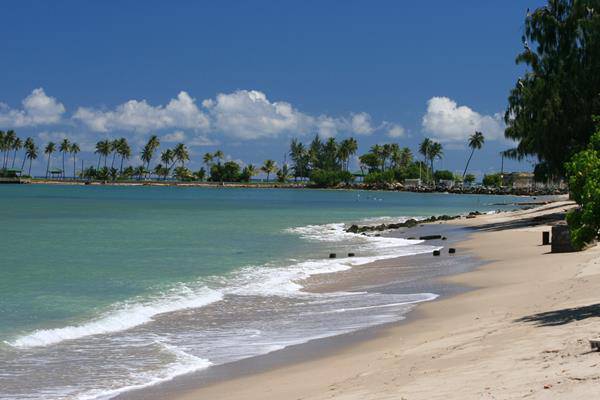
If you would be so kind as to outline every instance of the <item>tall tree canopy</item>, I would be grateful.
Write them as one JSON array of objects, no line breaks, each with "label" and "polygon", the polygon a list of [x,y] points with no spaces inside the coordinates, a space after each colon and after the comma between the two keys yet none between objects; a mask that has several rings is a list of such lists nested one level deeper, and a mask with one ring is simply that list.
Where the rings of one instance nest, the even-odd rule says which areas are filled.
[{"label": "tall tree canopy", "polygon": [[564,164],[572,155],[586,146],[594,129],[592,116],[600,113],[600,0],[549,0],[548,5],[527,13],[523,38],[524,51],[516,57],[516,63],[528,66],[526,74],[518,80],[509,97],[509,105],[505,115],[506,137],[516,140],[518,145],[506,153],[510,156],[520,158],[530,155],[537,156],[540,163],[539,168],[548,174],[563,176]]}]

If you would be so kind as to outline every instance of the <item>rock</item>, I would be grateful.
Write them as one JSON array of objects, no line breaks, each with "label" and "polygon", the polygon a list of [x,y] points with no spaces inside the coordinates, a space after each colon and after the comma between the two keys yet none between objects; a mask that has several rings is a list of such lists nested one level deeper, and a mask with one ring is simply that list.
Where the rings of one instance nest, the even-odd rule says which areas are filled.
[{"label": "rock", "polygon": [[440,256],[440,254],[441,254],[439,250],[434,250],[433,252],[433,256]]},{"label": "rock", "polygon": [[454,254],[456,253],[456,249],[454,248],[449,248],[448,250],[449,254]]},{"label": "rock", "polygon": [[348,257],[354,257],[355,255],[355,253],[351,252],[352,253],[348,253]]},{"label": "rock", "polygon": [[422,236],[418,239],[423,240],[431,240],[440,239],[443,237],[440,235],[425,235],[427,236]]},{"label": "rock", "polygon": [[330,253],[329,256],[330,259],[336,258],[336,253]]}]

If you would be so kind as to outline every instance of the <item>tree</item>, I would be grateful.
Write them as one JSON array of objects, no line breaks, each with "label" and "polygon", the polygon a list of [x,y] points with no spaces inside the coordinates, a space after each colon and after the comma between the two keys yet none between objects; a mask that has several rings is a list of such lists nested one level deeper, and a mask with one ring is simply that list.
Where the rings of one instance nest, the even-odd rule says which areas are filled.
[{"label": "tree", "polygon": [[278,182],[283,183],[287,182],[287,181],[289,177],[289,169],[286,163],[277,171],[277,180]]},{"label": "tree", "polygon": [[28,149],[35,147],[35,144],[33,138],[29,137],[25,140],[23,147],[25,151],[25,155],[24,155],[22,163],[21,170],[22,171],[24,170],[24,166],[27,159],[28,159],[27,154]]},{"label": "tree", "polygon": [[0,143],[3,153],[3,165],[2,163],[3,168],[6,168],[8,163],[10,149],[11,151],[14,143],[17,138],[16,134],[14,130],[8,130],[4,135],[3,139]]},{"label": "tree", "polygon": [[265,181],[269,182],[269,178],[271,173],[275,172],[277,168],[275,161],[269,159],[264,162],[262,168],[261,166],[261,170],[267,174],[267,180]]},{"label": "tree", "polygon": [[349,167],[349,161],[350,157],[357,153],[358,147],[357,140],[353,138],[344,139],[340,144],[338,151],[338,158],[342,161],[342,170],[348,171]]},{"label": "tree", "polygon": [[119,152],[119,148],[121,144],[121,139],[116,139],[110,142],[110,148],[112,155],[111,168],[114,168],[114,164],[116,157]]},{"label": "tree", "polygon": [[317,134],[313,140],[310,144],[308,152],[308,159],[311,169],[319,169],[323,167],[323,144]]},{"label": "tree", "polygon": [[206,165],[209,170],[210,170],[211,167],[214,159],[214,157],[212,153],[207,152],[207,153],[204,154],[203,159],[204,164]]},{"label": "tree", "polygon": [[165,166],[165,170],[164,179],[165,181],[169,174],[172,167],[172,163],[176,162],[175,157],[173,150],[169,149],[167,149],[161,153],[161,157],[160,158],[162,162],[163,162]]},{"label": "tree", "polygon": [[501,187],[502,185],[502,176],[499,174],[486,174],[488,175],[484,175],[482,182],[483,186],[494,187]]},{"label": "tree", "polygon": [[213,157],[217,160],[217,164],[220,164],[222,159],[224,158],[224,153],[222,152],[224,151],[218,150],[213,154]]},{"label": "tree", "polygon": [[308,164],[309,160],[308,153],[303,144],[294,138],[290,144],[290,150],[289,154],[293,162],[294,178],[303,177],[307,174],[308,170]]},{"label": "tree", "polygon": [[434,161],[437,157],[437,159],[441,159],[443,156],[443,148],[441,144],[437,142],[431,142],[431,144],[427,152],[430,161],[431,167],[431,172],[434,173]]},{"label": "tree", "polygon": [[173,151],[174,158],[179,162],[180,162],[182,167],[184,167],[186,161],[189,161],[189,153],[187,147],[182,143],[178,143],[180,144],[177,144]]},{"label": "tree", "polygon": [[206,171],[203,167],[201,168],[193,174],[195,178],[199,181],[204,181],[204,180],[206,177]]},{"label": "tree", "polygon": [[44,153],[48,155],[47,167],[46,172],[46,180],[48,177],[50,167],[51,157],[52,153],[55,151],[56,147],[55,143],[51,142],[49,142],[45,148],[44,151]]},{"label": "tree", "polygon": [[62,177],[64,180],[65,174],[65,155],[69,152],[71,148],[71,144],[68,138],[64,137],[59,146],[59,150],[62,154]]},{"label": "tree", "polygon": [[[428,152],[430,149],[432,141],[428,138],[424,138],[424,140],[420,143],[419,148],[419,153],[424,156],[423,157],[426,164],[429,158]],[[421,168],[420,170],[420,174],[419,179],[421,179]]]},{"label": "tree", "polygon": [[130,147],[126,138],[123,137],[119,139],[119,142],[117,150],[117,151],[121,158],[120,167],[119,171],[120,171],[121,176],[123,173],[123,166],[124,160],[128,160],[131,156],[132,152]]},{"label": "tree", "polygon": [[159,147],[160,143],[159,139],[156,135],[152,135],[145,146],[143,148],[141,154],[141,158],[145,165],[145,171],[149,171],[151,161],[157,148]]},{"label": "tree", "polygon": [[14,151],[12,163],[11,168],[14,168],[15,163],[17,154],[17,152],[23,148],[23,144],[22,140],[18,137],[15,137],[15,138],[12,144],[12,150]]},{"label": "tree", "polygon": [[106,163],[107,163],[106,159],[109,154],[110,154],[111,148],[111,144],[109,140],[107,140],[97,141],[95,149],[95,153],[99,155],[98,162],[97,170],[101,169],[100,168],[100,163],[103,156],[105,159],[104,165],[106,168]]},{"label": "tree", "polygon": [[469,185],[472,185],[474,183],[476,178],[475,175],[471,174],[466,174],[466,175],[463,180],[465,180],[463,181]]},{"label": "tree", "polygon": [[252,178],[254,176],[259,172],[256,167],[252,164],[248,164],[248,165],[244,167],[240,175],[240,180],[245,182],[249,182]]},{"label": "tree", "polygon": [[527,14],[524,25],[523,50],[516,58],[516,63],[527,66],[526,74],[518,79],[508,98],[508,106],[504,117],[506,125],[505,136],[518,142],[517,146],[505,155],[520,159],[532,155],[537,156],[539,162],[546,165],[545,169],[550,175],[563,176],[565,162],[575,153],[585,148],[594,130],[593,115],[600,115],[600,73],[600,2],[596,0],[549,0],[548,4]]},{"label": "tree", "polygon": [[73,178],[77,177],[76,176],[76,157],[79,152],[80,152],[80,148],[78,144],[76,143],[72,143],[70,147],[69,151],[72,156],[73,160]]},{"label": "tree", "polygon": [[483,145],[485,140],[484,136],[481,132],[477,131],[474,134],[469,137],[468,145],[471,150],[471,152],[466,165],[464,171],[462,175],[463,180],[465,176],[472,157],[476,149],[478,150],[482,148]]},{"label": "tree", "polygon": [[32,138],[27,138],[31,140],[29,144],[26,148],[26,158],[29,159],[29,166],[28,175],[31,176],[32,161],[38,158],[38,149],[35,144]]}]

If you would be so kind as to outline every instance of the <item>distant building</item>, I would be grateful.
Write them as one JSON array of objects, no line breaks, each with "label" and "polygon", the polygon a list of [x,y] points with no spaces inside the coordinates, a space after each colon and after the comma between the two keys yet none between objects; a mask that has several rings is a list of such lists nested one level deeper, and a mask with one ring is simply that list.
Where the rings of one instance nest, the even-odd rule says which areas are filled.
[{"label": "distant building", "polygon": [[453,188],[455,184],[455,182],[454,180],[446,179],[441,179],[443,180],[439,180],[438,185],[442,187],[442,188],[449,189]]},{"label": "distant building", "polygon": [[523,172],[512,172],[514,173],[502,174],[502,185],[505,187],[510,187],[516,189],[530,189],[535,186],[534,175],[533,173]]}]

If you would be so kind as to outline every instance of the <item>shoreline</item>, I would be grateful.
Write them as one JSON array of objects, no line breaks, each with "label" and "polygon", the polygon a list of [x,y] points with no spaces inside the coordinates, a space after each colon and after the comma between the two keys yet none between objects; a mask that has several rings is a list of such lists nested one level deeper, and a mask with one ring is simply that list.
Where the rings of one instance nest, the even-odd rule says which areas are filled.
[{"label": "shoreline", "polygon": [[[596,247],[581,253],[548,254],[549,248],[538,245],[544,225],[529,227],[527,222],[535,216],[563,209],[566,203],[556,203],[547,207],[478,217],[468,222],[474,234],[456,246],[459,252],[468,251],[488,262],[470,272],[444,277],[443,281],[469,287],[469,291],[418,305],[404,321],[375,329],[373,334],[341,347],[331,346],[314,357],[200,387],[189,387],[174,391],[163,391],[166,386],[156,386],[153,391],[163,398],[186,400],[207,398],[236,399],[324,398],[359,399],[404,398],[408,399],[487,398],[582,399],[600,393],[597,383],[600,376],[590,365],[600,362],[595,354],[589,352],[588,339],[596,335],[592,322],[600,320],[600,312],[585,313],[595,300],[596,288],[600,280],[600,248]],[[133,392],[121,398],[135,398]]]},{"label": "shoreline", "polygon": [[439,193],[473,195],[505,195],[529,197],[544,196],[562,196],[567,195],[567,191],[560,189],[495,188],[480,187],[466,188],[449,188],[445,189],[426,187],[405,187],[401,184],[392,184],[384,185],[378,184],[370,185],[362,183],[355,183],[347,185],[341,185],[334,187],[321,187],[309,185],[305,182],[257,182],[253,183],[237,182],[228,182],[222,183],[218,182],[198,181],[193,182],[149,180],[145,181],[85,181],[69,179],[60,180],[28,178],[11,183],[20,184],[44,185],[87,186],[102,186],[135,187],[147,186],[152,187],[188,187],[211,188],[246,188],[269,189],[299,189],[322,190],[355,190],[397,192],[406,192],[423,194],[428,193]]}]

